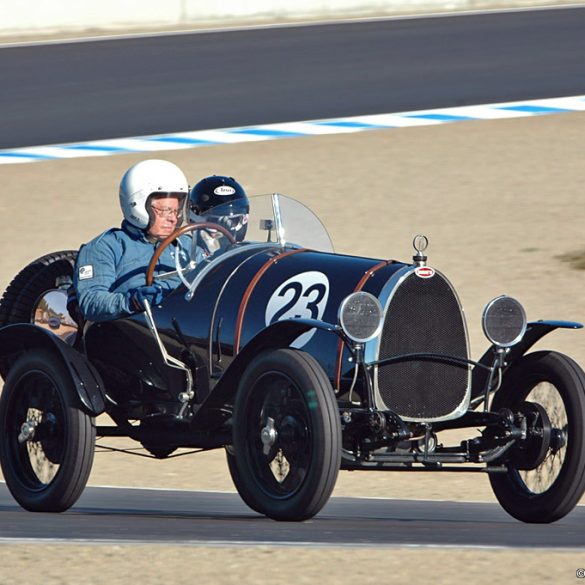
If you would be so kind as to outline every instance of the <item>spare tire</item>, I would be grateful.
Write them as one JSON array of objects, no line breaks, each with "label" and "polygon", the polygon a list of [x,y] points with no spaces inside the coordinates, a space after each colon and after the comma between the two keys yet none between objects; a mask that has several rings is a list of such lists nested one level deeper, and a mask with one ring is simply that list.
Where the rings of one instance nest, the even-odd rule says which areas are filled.
[{"label": "spare tire", "polygon": [[66,290],[72,281],[74,266],[78,251],[72,250],[66,250],[45,255],[30,263],[15,276],[0,299],[0,326],[17,323],[29,323],[34,322],[34,313],[41,298],[49,291],[56,289]]}]

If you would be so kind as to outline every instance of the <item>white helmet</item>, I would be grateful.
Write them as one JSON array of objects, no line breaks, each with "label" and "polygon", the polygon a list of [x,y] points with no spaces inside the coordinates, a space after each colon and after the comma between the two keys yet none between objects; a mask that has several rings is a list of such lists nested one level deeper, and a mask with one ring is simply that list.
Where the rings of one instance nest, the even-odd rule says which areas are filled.
[{"label": "white helmet", "polygon": [[183,172],[174,164],[168,161],[152,159],[139,162],[128,169],[121,180],[119,194],[121,208],[125,219],[136,227],[146,230],[151,222],[148,207],[150,195],[157,194],[164,196],[177,196],[182,204],[189,191],[188,182]]}]

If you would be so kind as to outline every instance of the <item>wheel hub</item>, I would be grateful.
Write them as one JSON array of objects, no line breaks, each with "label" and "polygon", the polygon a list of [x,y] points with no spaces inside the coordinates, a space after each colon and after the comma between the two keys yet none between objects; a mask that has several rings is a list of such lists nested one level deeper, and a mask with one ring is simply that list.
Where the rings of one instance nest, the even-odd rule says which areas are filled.
[{"label": "wheel hub", "polygon": [[18,442],[22,444],[23,443],[34,440],[35,432],[38,422],[35,420],[26,420],[21,426],[20,432],[18,436]]},{"label": "wheel hub", "polygon": [[299,450],[306,449],[306,435],[304,427],[299,419],[294,416],[290,415],[289,416],[285,416],[279,424],[279,442],[281,447],[287,458],[295,458]]},{"label": "wheel hub", "polygon": [[540,404],[531,402],[525,402],[520,405],[519,411],[525,417],[526,423],[526,439],[518,443],[513,449],[513,464],[516,469],[525,470],[536,469],[545,459],[551,446],[552,429],[550,420],[546,411]]},{"label": "wheel hub", "polygon": [[278,431],[277,433],[274,423],[275,423],[274,418],[268,417],[265,425],[262,429],[260,435],[261,441],[263,445],[263,454],[268,456],[278,437]]},{"label": "wheel hub", "polygon": [[554,454],[567,445],[567,438],[565,432],[561,429],[557,428],[553,428],[551,434],[551,438],[550,447]]}]

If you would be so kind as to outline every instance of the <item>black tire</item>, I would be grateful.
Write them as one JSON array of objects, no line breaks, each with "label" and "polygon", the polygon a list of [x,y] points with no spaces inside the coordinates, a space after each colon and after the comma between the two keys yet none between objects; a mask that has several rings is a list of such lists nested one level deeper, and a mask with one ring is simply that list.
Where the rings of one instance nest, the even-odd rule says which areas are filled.
[{"label": "black tire", "polygon": [[0,326],[17,323],[28,323],[32,322],[33,313],[37,303],[42,294],[56,287],[57,279],[66,277],[72,278],[74,265],[77,255],[77,251],[68,250],[45,255],[30,263],[15,276],[0,299]]},{"label": "black tire", "polygon": [[[226,453],[226,459],[230,475],[235,486],[238,488],[242,483],[241,477],[237,463],[236,457],[232,447],[230,446],[225,449]],[[249,499],[247,492],[238,491],[240,496],[246,505],[256,512],[262,514],[262,511],[256,508],[255,502]]]},{"label": "black tire", "polygon": [[531,413],[535,417],[537,430],[527,441],[516,444],[506,456],[507,473],[490,473],[490,482],[495,495],[502,506],[509,514],[519,520],[530,523],[548,523],[558,520],[570,512],[579,501],[585,489],[585,375],[581,367],[568,357],[557,352],[541,351],[526,355],[505,374],[502,386],[495,395],[491,410],[497,411],[502,408]]},{"label": "black tire", "polygon": [[310,518],[319,512],[328,500],[335,485],[340,465],[341,447],[341,432],[338,408],[329,379],[317,361],[307,353],[290,349],[279,349],[263,352],[247,368],[240,382],[234,408],[234,446],[237,470],[232,477],[243,500],[254,510],[276,520],[299,521]]},{"label": "black tire", "polygon": [[[96,434],[94,419],[81,410],[75,388],[68,373],[57,357],[48,350],[29,351],[15,363],[8,373],[0,399],[0,462],[6,484],[16,501],[27,510],[45,512],[63,512],[76,502],[85,487],[92,468]],[[24,422],[36,426],[29,439],[25,438]]]}]

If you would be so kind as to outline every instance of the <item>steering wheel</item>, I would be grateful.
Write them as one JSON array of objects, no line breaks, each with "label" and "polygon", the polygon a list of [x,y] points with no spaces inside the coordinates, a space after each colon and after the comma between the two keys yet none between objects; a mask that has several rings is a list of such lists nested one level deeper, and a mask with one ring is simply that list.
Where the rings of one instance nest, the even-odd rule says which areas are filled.
[{"label": "steering wheel", "polygon": [[178,238],[188,233],[203,229],[208,229],[222,233],[228,240],[231,244],[235,244],[236,240],[228,229],[218,224],[207,222],[197,223],[188,224],[176,230],[161,243],[155,251],[148,265],[146,276],[146,284],[149,286],[153,284],[154,278],[154,271],[157,263],[164,250]]}]

